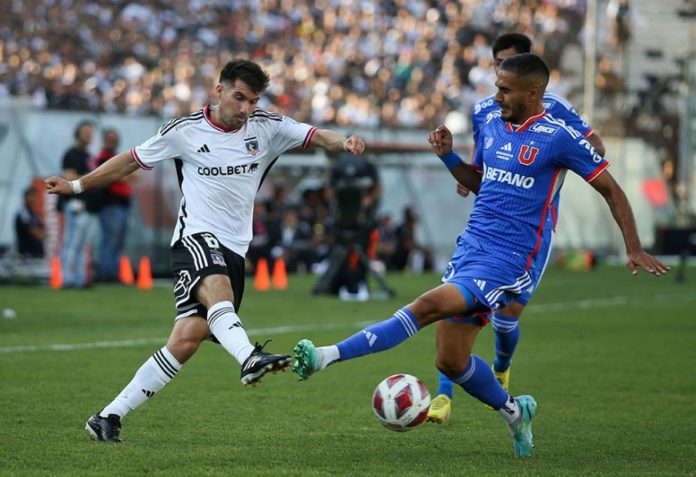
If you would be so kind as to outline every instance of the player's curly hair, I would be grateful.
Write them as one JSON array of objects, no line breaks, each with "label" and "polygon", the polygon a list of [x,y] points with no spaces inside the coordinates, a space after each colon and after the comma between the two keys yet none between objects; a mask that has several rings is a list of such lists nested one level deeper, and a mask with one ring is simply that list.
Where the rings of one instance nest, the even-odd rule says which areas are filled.
[{"label": "player's curly hair", "polygon": [[245,83],[257,94],[262,93],[268,86],[270,81],[270,77],[258,64],[248,60],[237,59],[229,62],[224,66],[220,74],[219,82],[233,82],[239,78]]}]

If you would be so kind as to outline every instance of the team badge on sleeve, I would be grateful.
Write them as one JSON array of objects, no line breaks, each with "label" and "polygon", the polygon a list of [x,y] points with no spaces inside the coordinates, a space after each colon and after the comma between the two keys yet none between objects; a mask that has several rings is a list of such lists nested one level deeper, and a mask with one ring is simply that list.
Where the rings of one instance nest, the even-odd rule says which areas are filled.
[{"label": "team badge on sleeve", "polygon": [[251,155],[254,156],[259,152],[259,146],[258,142],[255,137],[251,137],[253,138],[248,138],[244,139],[247,152]]}]

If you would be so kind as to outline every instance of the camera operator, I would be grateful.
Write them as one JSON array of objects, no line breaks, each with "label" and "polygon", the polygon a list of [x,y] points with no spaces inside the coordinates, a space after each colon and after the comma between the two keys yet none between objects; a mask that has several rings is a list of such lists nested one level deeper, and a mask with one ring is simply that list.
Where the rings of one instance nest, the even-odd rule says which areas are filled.
[{"label": "camera operator", "polygon": [[367,156],[354,156],[340,155],[333,163],[329,173],[329,184],[333,192],[333,199],[331,205],[331,231],[334,241],[329,257],[329,267],[314,288],[314,293],[324,293],[338,295],[343,299],[352,300],[366,300],[370,297],[367,285],[367,276],[369,272],[369,261],[365,252],[370,246],[372,232],[377,228],[377,220],[376,216],[381,190],[377,169]]}]

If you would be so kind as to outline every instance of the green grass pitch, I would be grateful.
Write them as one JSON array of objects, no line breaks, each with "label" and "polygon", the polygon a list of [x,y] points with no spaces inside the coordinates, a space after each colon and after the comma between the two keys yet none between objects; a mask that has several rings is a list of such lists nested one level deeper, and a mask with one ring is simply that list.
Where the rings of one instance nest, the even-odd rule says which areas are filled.
[{"label": "green grass pitch", "polygon": [[[106,285],[87,291],[56,291],[40,288],[0,287],[0,307],[16,310],[17,318],[0,319],[0,475],[156,475],[313,476],[354,475],[443,476],[466,475],[693,475],[696,471],[696,271],[689,268],[686,283],[676,283],[673,277],[632,276],[625,268],[601,267],[590,274],[550,270],[522,319],[521,342],[512,366],[512,394],[533,394],[540,405],[534,427],[536,449],[530,459],[515,458],[509,433],[501,418],[457,388],[451,422],[441,426],[426,424],[409,433],[393,433],[377,425],[369,400],[376,384],[389,374],[404,372],[419,376],[435,393],[434,328],[427,329],[394,350],[334,366],[302,383],[291,372],[267,377],[259,387],[243,389],[239,383],[239,366],[220,348],[207,342],[166,388],[124,420],[123,445],[107,445],[91,441],[83,429],[86,418],[112,399],[146,358],[162,345],[171,327],[173,304],[169,287],[158,287],[148,292]],[[389,318],[393,311],[439,282],[436,276],[389,276],[399,295],[395,300],[352,303],[310,296],[313,277],[291,277],[289,290],[257,293],[249,285],[241,312],[243,323],[257,341],[273,338],[270,350],[289,352],[299,339],[308,337],[320,345],[339,341],[367,323]],[[490,361],[494,336],[489,328],[479,336],[476,352]]]}]

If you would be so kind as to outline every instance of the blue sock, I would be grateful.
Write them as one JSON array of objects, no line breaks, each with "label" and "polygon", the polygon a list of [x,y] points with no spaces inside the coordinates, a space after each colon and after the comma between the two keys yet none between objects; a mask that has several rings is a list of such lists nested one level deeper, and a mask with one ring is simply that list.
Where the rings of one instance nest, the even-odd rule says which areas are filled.
[{"label": "blue sock", "polygon": [[337,344],[340,355],[340,360],[343,361],[366,355],[371,353],[383,351],[391,348],[401,343],[419,331],[420,327],[413,314],[404,307],[396,312],[390,319],[371,325],[363,330]]},{"label": "blue sock", "polygon": [[452,377],[452,381],[458,384],[469,394],[496,410],[501,408],[507,401],[509,395],[499,384],[487,362],[480,357],[475,355],[471,355],[467,366],[461,375]]},{"label": "blue sock", "polygon": [[453,383],[451,379],[441,372],[439,374],[439,382],[437,391],[435,395],[436,396],[443,394],[446,395],[452,400],[453,394]]},{"label": "blue sock", "polygon": [[519,319],[496,314],[492,317],[492,324],[495,334],[495,356],[493,366],[496,372],[503,372],[508,369],[520,336]]}]

